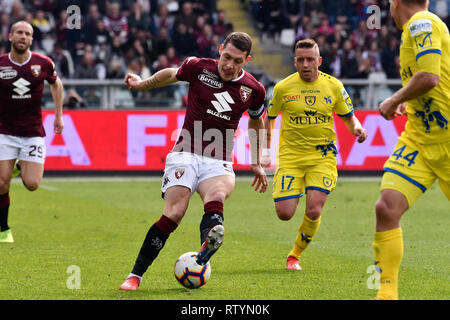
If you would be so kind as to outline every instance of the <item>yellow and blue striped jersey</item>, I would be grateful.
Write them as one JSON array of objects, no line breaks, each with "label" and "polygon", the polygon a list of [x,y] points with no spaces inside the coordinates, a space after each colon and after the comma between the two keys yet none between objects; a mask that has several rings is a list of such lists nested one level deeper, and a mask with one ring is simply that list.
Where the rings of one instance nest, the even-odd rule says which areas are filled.
[{"label": "yellow and blue striped jersey", "polygon": [[342,83],[337,79],[323,72],[319,72],[318,79],[313,82],[302,81],[298,71],[276,84],[268,109],[268,119],[274,119],[282,112],[281,121],[280,138],[277,155],[277,163],[287,167],[292,166],[297,166],[300,162],[305,165],[315,164],[317,160],[326,157],[336,157],[336,134],[333,127],[333,111],[343,117],[353,115],[353,106],[351,100]]},{"label": "yellow and blue striped jersey", "polygon": [[415,73],[419,71],[440,75],[440,81],[438,85],[425,94],[406,103],[406,109],[408,120],[403,135],[420,144],[435,144],[450,141],[450,130],[448,130],[448,122],[450,118],[450,40],[449,31],[445,23],[436,15],[428,11],[421,11],[414,14],[403,26],[400,50],[400,72],[403,86],[406,86]]}]

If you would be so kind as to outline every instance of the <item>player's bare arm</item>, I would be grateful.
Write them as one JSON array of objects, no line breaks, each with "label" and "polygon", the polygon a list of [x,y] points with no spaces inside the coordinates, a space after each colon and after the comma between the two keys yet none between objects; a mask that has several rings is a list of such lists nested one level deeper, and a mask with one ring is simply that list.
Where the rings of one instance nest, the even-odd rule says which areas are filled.
[{"label": "player's bare arm", "polygon": [[402,103],[419,97],[425,94],[430,90],[434,88],[438,84],[440,80],[440,76],[435,74],[422,71],[418,71],[411,79],[406,86],[400,89],[392,96],[383,101],[379,106],[379,112],[385,119],[390,120],[394,119],[396,115],[404,113],[404,106],[402,106]]},{"label": "player's bare arm", "polygon": [[165,87],[178,81],[176,77],[177,69],[175,68],[167,68],[162,70],[161,70],[156,73],[150,77],[146,79],[141,79],[141,77],[135,74],[128,73],[125,78],[125,83],[130,90],[145,91],[155,88]]},{"label": "player's bare arm", "polygon": [[64,126],[63,117],[62,119],[63,107],[63,86],[62,82],[58,77],[54,84],[53,82],[50,86],[51,92],[55,107],[54,132],[58,134],[62,133]]},{"label": "player's bare arm", "polygon": [[348,131],[357,137],[357,142],[361,143],[365,141],[367,137],[367,132],[362,126],[360,122],[356,116],[353,115],[349,117],[343,117],[342,119]]},{"label": "player's bare arm", "polygon": [[268,185],[266,173],[261,165],[260,160],[260,149],[264,135],[264,122],[262,118],[256,119],[256,120],[249,118],[248,129],[249,127],[249,136],[251,155],[251,169],[254,173],[255,177],[251,186],[255,186],[255,191],[258,191],[263,194],[266,190]]},{"label": "player's bare arm", "polygon": [[263,147],[261,158],[261,166],[265,168],[270,166],[271,160],[271,153],[270,149],[272,138],[272,133],[275,126],[275,119],[269,119],[268,115],[267,114],[264,120],[264,126],[266,130],[266,136],[265,143]]}]

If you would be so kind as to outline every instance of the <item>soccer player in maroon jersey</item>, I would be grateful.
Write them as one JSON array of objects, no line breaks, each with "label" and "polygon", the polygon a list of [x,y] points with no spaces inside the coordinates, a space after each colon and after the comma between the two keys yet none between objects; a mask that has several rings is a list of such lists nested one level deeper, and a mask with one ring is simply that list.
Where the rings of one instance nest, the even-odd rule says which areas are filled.
[{"label": "soccer player in maroon jersey", "polygon": [[267,188],[267,177],[259,162],[259,133],[264,127],[262,117],[264,110],[265,89],[256,79],[242,68],[250,59],[252,40],[246,33],[234,32],[227,37],[219,49],[220,56],[219,60],[191,57],[186,59],[181,67],[163,69],[144,81],[138,75],[128,74],[125,78],[125,82],[129,89],[142,91],[165,86],[180,81],[189,81],[188,102],[184,124],[178,139],[172,151],[168,154],[162,182],[162,191],[165,204],[163,215],[150,228],[143,243],[132,271],[119,289],[124,290],[137,290],[143,275],[162,249],[169,236],[179,225],[188,207],[190,197],[197,191],[204,204],[204,213],[200,224],[201,246],[197,259],[198,264],[205,264],[221,245],[224,237],[223,216],[223,205],[234,189],[235,177],[232,166],[233,135],[245,110],[249,115],[249,134],[252,153],[252,163],[251,168],[255,176],[252,184],[257,192],[265,192]]},{"label": "soccer player in maroon jersey", "polygon": [[33,28],[28,22],[18,21],[11,26],[9,37],[11,44],[11,52],[0,56],[0,232],[0,243],[10,243],[14,241],[8,223],[8,214],[10,201],[9,194],[10,183],[16,160],[20,160],[21,177],[26,188],[31,191],[37,190],[43,177],[45,154],[45,145],[44,138],[45,134],[42,122],[41,107],[42,97],[45,79],[50,84],[51,92],[56,110],[54,124],[55,133],[61,134],[64,125],[62,117],[63,87],[61,80],[57,76],[53,62],[49,58],[31,51],[30,47],[33,39]]}]

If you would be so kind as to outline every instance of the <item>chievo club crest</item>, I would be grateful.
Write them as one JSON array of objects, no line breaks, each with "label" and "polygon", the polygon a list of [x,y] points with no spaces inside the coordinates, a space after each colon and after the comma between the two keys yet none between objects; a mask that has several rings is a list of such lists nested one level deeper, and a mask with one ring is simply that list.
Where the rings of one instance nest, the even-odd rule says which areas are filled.
[{"label": "chievo club crest", "polygon": [[332,179],[327,177],[323,177],[323,182],[324,186],[329,187],[332,185],[333,181]]},{"label": "chievo club crest", "polygon": [[308,106],[311,106],[315,104],[316,100],[316,96],[305,96],[305,101]]}]

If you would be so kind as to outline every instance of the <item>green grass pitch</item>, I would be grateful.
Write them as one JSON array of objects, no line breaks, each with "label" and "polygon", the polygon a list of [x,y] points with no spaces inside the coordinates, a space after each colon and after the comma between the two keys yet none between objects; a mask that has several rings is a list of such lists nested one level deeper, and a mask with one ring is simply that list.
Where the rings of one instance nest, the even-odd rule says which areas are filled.
[{"label": "green grass pitch", "polygon": [[[118,291],[123,280],[130,272],[148,228],[161,216],[164,203],[160,196],[160,181],[156,179],[105,180],[66,180],[45,178],[40,189],[35,192],[27,192],[17,178],[10,188],[11,203],[9,223],[16,243],[0,245],[0,300],[40,299],[44,300],[289,300],[370,300],[377,292],[369,288],[371,273],[374,224],[374,205],[378,197],[379,180],[366,181],[342,179],[328,199],[323,212],[321,227],[300,261],[304,271],[298,272],[284,270],[286,255],[290,250],[303,216],[305,199],[301,199],[296,215],[288,222],[278,220],[274,211],[270,188],[264,195],[252,191],[250,179],[238,179],[233,193],[225,204],[225,243],[211,261],[212,273],[209,282],[201,289],[189,290],[179,286],[173,275],[174,262],[183,252],[199,250],[200,245],[199,226],[203,207],[198,195],[194,195],[183,222],[170,237],[160,255],[144,276],[140,289],[135,292]],[[404,255],[399,278],[399,299],[448,299],[450,295],[448,264],[450,260],[449,203],[436,183],[403,217]],[[80,282],[75,282],[77,275]]]}]

